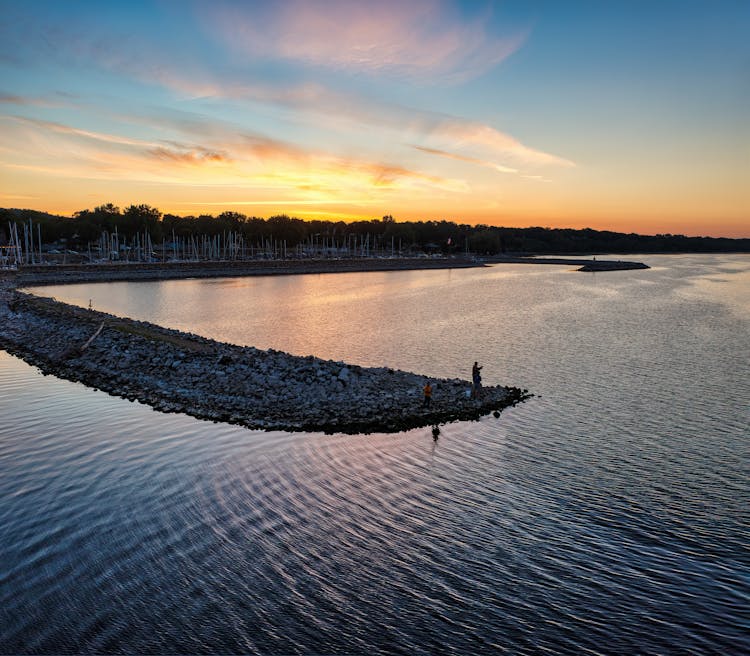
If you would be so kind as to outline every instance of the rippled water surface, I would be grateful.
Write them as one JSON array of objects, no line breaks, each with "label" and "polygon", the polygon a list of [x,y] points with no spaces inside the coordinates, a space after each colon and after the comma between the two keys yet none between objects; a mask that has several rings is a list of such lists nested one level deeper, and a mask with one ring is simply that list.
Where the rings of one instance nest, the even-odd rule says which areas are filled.
[{"label": "rippled water surface", "polygon": [[750,257],[646,256],[649,270],[587,275],[555,266],[505,265],[482,269],[131,283],[39,288],[37,293],[230,341],[368,365],[388,365],[432,375],[468,378],[474,359],[483,364],[486,383],[527,387],[538,396],[496,418],[444,426],[437,444],[426,429],[391,435],[352,436],[255,432],[168,414],[47,376],[0,351],[0,652],[255,653],[622,653],[747,654],[750,595],[748,456],[750,381]]}]

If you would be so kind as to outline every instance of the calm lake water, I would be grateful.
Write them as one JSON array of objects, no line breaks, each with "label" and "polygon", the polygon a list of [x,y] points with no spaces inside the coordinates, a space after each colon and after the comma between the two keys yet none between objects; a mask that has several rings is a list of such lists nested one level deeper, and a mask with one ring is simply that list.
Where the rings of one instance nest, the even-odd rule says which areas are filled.
[{"label": "calm lake water", "polygon": [[591,275],[544,265],[500,265],[479,269],[106,284],[38,288],[40,294],[229,341],[367,365],[386,365],[436,376],[469,378],[474,359],[484,365],[484,382],[525,387],[538,396],[494,419],[445,425],[436,444],[428,428],[399,434],[354,436],[258,432],[171,415],[47,376],[0,351],[0,652],[253,653],[453,653],[732,654],[749,652],[750,576],[748,466],[750,426],[750,256],[642,256],[652,269]]}]

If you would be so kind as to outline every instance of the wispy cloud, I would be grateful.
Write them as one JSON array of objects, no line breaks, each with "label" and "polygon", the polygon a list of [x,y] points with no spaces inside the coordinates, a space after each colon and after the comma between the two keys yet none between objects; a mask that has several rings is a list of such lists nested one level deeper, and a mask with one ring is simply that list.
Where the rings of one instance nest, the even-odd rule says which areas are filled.
[{"label": "wispy cloud", "polygon": [[436,125],[431,131],[431,135],[457,145],[468,144],[485,148],[498,153],[503,153],[523,162],[538,165],[549,165],[565,167],[574,167],[575,163],[570,160],[529,147],[507,134],[485,124],[465,120],[447,119]]},{"label": "wispy cloud", "polygon": [[294,200],[283,199],[282,198],[269,200],[234,200],[212,201],[189,202],[183,203],[187,205],[192,205],[231,206],[299,206],[322,205],[353,204],[374,203],[373,199],[361,198],[312,199]]},{"label": "wispy cloud", "polygon": [[463,180],[447,179],[441,176],[431,175],[398,166],[368,163],[360,163],[357,168],[364,173],[372,177],[372,184],[377,187],[391,187],[402,184],[406,181],[452,191],[458,191],[463,192],[468,191],[468,186]]},{"label": "wispy cloud", "polygon": [[232,160],[227,154],[217,150],[198,146],[192,147],[187,147],[184,145],[172,143],[172,146],[159,146],[148,150],[147,153],[156,159],[163,161],[174,162],[195,165],[207,162],[228,162]]},{"label": "wispy cloud", "polygon": [[203,162],[223,162],[232,160],[227,154],[219,150],[198,145],[166,140],[155,141],[133,138],[81,129],[60,123],[17,116],[0,116],[0,120],[9,120],[35,127],[51,132],[114,145],[129,146],[136,148],[145,155],[158,160],[190,164],[199,164]]},{"label": "wispy cloud", "polygon": [[[1,163],[8,168],[19,168],[63,176],[100,179],[153,181],[181,185],[242,185],[248,189],[255,186],[282,188],[296,192],[337,194],[342,190],[373,191],[422,187],[456,192],[467,191],[464,182],[378,161],[336,155],[308,149],[258,135],[216,131],[222,136],[212,143],[196,144],[170,140],[152,141],[90,131],[59,123],[19,117],[0,116],[0,136],[11,151],[23,153],[23,145],[33,143],[35,147],[22,161]],[[2,129],[10,123],[18,124],[22,129]]]},{"label": "wispy cloud", "polygon": [[0,199],[5,200],[32,200],[36,198],[36,196],[29,195],[13,194],[4,194],[0,193]]},{"label": "wispy cloud", "polygon": [[262,161],[277,160],[293,161],[299,163],[309,163],[312,158],[328,158],[322,153],[314,153],[298,146],[264,136],[244,133],[235,135],[227,135],[232,139],[236,140],[232,148],[247,157]]},{"label": "wispy cloud", "polygon": [[[319,84],[305,84],[297,86],[281,86],[270,84],[248,84],[216,79],[210,82],[188,77],[162,67],[153,81],[190,96],[264,103],[293,109],[301,116],[331,125],[332,116],[336,118],[337,129],[342,128],[341,121],[356,125],[363,125],[380,130],[407,132],[425,143],[419,146],[437,151],[447,157],[455,149],[470,147],[527,165],[538,166],[574,167],[575,163],[569,159],[531,147],[490,125],[451,115],[403,106],[353,94],[336,91]],[[206,123],[185,118],[181,126],[187,129],[206,129]],[[496,170],[513,169],[518,167],[495,163]],[[482,158],[476,158],[475,163],[481,163]]]},{"label": "wispy cloud", "polygon": [[518,169],[507,167],[491,161],[481,159],[448,152],[443,150],[416,145],[412,146],[418,150],[425,153],[439,156],[479,165],[494,169],[503,173],[518,173]]},{"label": "wispy cloud", "polygon": [[212,27],[221,43],[228,43],[236,51],[247,57],[260,58],[273,57],[313,66],[370,73],[384,73],[432,82],[431,76],[439,76],[442,84],[449,78],[458,80],[478,75],[496,65],[521,47],[527,36],[525,32],[513,32],[502,38],[488,35],[484,26],[485,15],[466,18],[449,3],[436,0],[381,0],[374,2],[363,0],[288,0],[282,3],[266,3],[214,2],[204,9],[204,21]]},{"label": "wispy cloud", "polygon": [[42,128],[58,133],[72,135],[113,144],[129,145],[136,146],[148,145],[155,146],[156,143],[114,135],[81,129],[55,122],[47,121],[25,117],[17,116],[0,116],[0,119],[7,119]]},{"label": "wispy cloud", "polygon": [[[462,17],[449,3],[436,0],[361,2],[338,0],[291,0],[283,3],[238,3],[221,1],[202,6],[198,11],[221,39],[253,60],[282,58],[288,61],[351,71],[388,72],[415,78],[434,75],[441,80],[480,71],[501,61],[522,44],[526,33],[500,38],[486,34],[482,16]],[[88,62],[144,83],[160,86],[187,97],[237,101],[254,106],[262,104],[288,108],[293,121],[314,123],[319,128],[340,132],[349,126],[363,125],[376,130],[386,138],[415,142],[421,146],[487,162],[509,169],[530,166],[574,167],[573,161],[525,143],[491,125],[433,111],[398,105],[378,98],[337,90],[316,81],[292,82],[271,82],[248,72],[247,67],[213,67],[206,61],[193,65],[196,55],[190,55],[190,74],[175,53],[160,52],[154,43],[133,45],[136,38],[106,40],[77,32],[57,34],[53,42],[62,56]],[[6,102],[39,102],[9,93],[0,96]],[[207,130],[210,121],[192,127]],[[156,151],[157,155],[167,157],[169,152]]]},{"label": "wispy cloud", "polygon": [[10,94],[0,92],[0,103],[6,103],[22,105],[30,104],[28,99],[21,96]]},{"label": "wispy cloud", "polygon": [[32,106],[50,108],[58,108],[68,105],[70,96],[68,94],[58,93],[54,94],[50,97],[28,96],[0,92],[0,103],[7,104],[12,104],[22,106]]}]

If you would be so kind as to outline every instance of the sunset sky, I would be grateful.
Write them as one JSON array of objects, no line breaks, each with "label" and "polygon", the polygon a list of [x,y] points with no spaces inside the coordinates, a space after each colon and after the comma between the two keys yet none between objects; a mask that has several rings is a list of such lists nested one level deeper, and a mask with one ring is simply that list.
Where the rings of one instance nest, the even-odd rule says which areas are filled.
[{"label": "sunset sky", "polygon": [[181,215],[233,211],[264,217],[284,213],[304,218],[357,219],[392,215],[398,220],[442,220],[512,226],[587,227],[628,232],[750,237],[750,1],[441,2],[430,0],[228,2],[144,2],[0,1],[0,205],[66,214],[109,202],[122,206],[144,203]]}]

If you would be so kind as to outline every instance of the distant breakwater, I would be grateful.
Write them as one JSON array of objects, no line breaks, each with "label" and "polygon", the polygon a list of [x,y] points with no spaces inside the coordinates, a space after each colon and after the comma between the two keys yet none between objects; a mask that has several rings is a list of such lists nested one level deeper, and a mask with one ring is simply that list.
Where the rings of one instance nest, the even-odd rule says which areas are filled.
[{"label": "distant breakwater", "polygon": [[527,390],[498,386],[485,387],[480,402],[469,398],[470,383],[466,380],[429,378],[434,389],[431,407],[424,408],[422,389],[428,377],[384,367],[367,368],[349,364],[224,343],[151,324],[78,307],[17,291],[11,278],[0,282],[0,347],[47,373],[150,406],[160,411],[184,413],[201,419],[238,424],[252,429],[341,433],[393,432],[461,420],[474,420],[529,398]]},{"label": "distant breakwater", "polygon": [[599,272],[644,269],[649,269],[650,267],[644,263],[640,262],[617,260],[602,260],[583,258],[541,257],[492,256],[485,259],[485,264],[540,264],[576,266],[580,267],[576,271],[589,272]]}]

